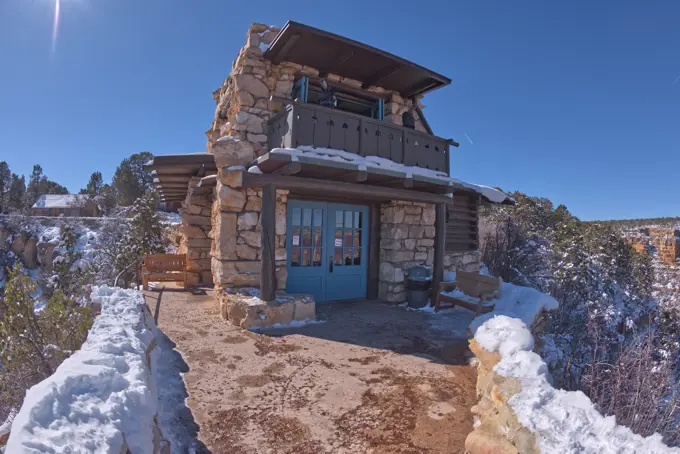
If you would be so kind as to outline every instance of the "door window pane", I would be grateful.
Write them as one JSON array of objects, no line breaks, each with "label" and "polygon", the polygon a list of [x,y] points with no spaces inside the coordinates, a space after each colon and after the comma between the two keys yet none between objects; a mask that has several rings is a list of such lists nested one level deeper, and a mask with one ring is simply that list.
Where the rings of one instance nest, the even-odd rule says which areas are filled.
[{"label": "door window pane", "polygon": [[299,267],[300,265],[300,259],[301,251],[299,247],[294,247],[292,248],[291,261],[291,266],[295,267]]},{"label": "door window pane", "polygon": [[318,267],[322,266],[321,259],[321,248],[314,248],[313,251],[313,266]]},{"label": "door window pane", "polygon": [[311,232],[311,228],[303,228],[302,231],[302,246],[307,247],[313,246],[312,245]]},{"label": "door window pane", "polygon": [[361,246],[361,232],[359,231],[354,231],[354,244],[353,244],[355,247],[356,248]]},{"label": "door window pane", "polygon": [[343,227],[343,212],[341,211],[336,211],[336,227]]},{"label": "door window pane", "polygon": [[359,265],[361,264],[360,249],[361,248],[355,248],[354,251],[354,265]]},{"label": "door window pane", "polygon": [[307,208],[303,209],[303,225],[306,226],[311,226],[312,224],[312,209],[310,208]]},{"label": "door window pane", "polygon": [[347,228],[352,228],[353,222],[353,212],[351,211],[345,211],[344,214],[344,227]]},{"label": "door window pane", "polygon": [[349,248],[345,248],[344,251],[344,265],[352,265],[353,255],[352,249],[351,247]]},{"label": "door window pane", "polygon": [[305,248],[306,249],[302,249],[302,266],[305,267],[309,267],[311,264],[311,249]]},{"label": "door window pane", "polygon": [[292,215],[292,225],[295,226],[299,226],[301,223],[301,209],[299,208],[293,208]]},{"label": "door window pane", "polygon": [[322,245],[322,230],[318,228],[315,228],[313,234],[313,246],[317,247],[321,247]]},{"label": "door window pane", "polygon": [[355,212],[354,215],[354,227],[355,229],[363,227],[362,226],[362,213],[360,212]]},{"label": "door window pane", "polygon": [[334,251],[334,264],[337,265],[342,265],[342,248],[335,248]]},{"label": "door window pane", "polygon": [[353,241],[352,230],[344,230],[344,236],[343,245],[346,246],[353,246]]},{"label": "door window pane", "polygon": [[322,226],[323,222],[322,220],[323,218],[323,210],[320,208],[315,208],[313,212],[313,225],[316,226]]},{"label": "door window pane", "polygon": [[293,228],[292,231],[292,246],[300,246],[301,242],[301,229],[299,228]]}]

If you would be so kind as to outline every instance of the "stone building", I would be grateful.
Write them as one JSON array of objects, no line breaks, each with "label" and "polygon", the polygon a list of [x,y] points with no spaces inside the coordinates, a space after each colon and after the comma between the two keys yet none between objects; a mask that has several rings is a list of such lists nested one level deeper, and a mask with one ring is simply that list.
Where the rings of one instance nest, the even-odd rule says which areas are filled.
[{"label": "stone building", "polygon": [[96,217],[100,216],[100,211],[95,201],[85,195],[67,194],[44,194],[39,197],[31,209],[32,216],[49,216],[54,217],[58,216],[75,217]]},{"label": "stone building", "polygon": [[217,107],[208,133],[207,153],[156,157],[150,165],[154,172],[156,185],[166,202],[181,200],[185,239],[180,250],[188,255],[193,284],[215,284],[224,316],[230,318],[238,293],[254,293],[246,288],[260,287],[260,318],[285,303],[284,294],[309,294],[316,302],[361,298],[405,301],[404,281],[409,269],[419,264],[433,268],[433,285],[441,281],[444,270],[479,270],[477,215],[481,203],[515,203],[502,192],[451,178],[449,147],[458,143],[434,135],[423,113],[422,96],[451,82],[449,78],[371,46],[291,21],[282,28],[253,24],[227,78],[213,95]]}]

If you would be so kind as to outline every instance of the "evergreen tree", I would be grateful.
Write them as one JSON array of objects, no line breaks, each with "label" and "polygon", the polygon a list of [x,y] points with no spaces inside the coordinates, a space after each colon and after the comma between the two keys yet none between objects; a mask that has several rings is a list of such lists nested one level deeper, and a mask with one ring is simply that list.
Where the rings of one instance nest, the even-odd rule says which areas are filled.
[{"label": "evergreen tree", "polygon": [[23,211],[25,208],[26,186],[25,182],[25,178],[23,175],[20,177],[13,173],[11,176],[11,180],[8,199],[8,206],[10,210],[17,211]]},{"label": "evergreen tree", "polygon": [[154,156],[148,152],[143,152],[132,155],[128,158],[123,159],[114,174],[112,184],[117,195],[119,204],[125,206],[132,205],[136,200],[144,195],[147,191],[151,189],[153,179],[150,172],[143,167]]},{"label": "evergreen tree", "polygon": [[95,197],[99,195],[101,191],[104,184],[103,179],[101,172],[97,171],[91,174],[90,179],[85,189],[81,190],[79,194],[86,194],[91,197]]},{"label": "evergreen tree", "polygon": [[156,210],[157,200],[156,195],[153,191],[149,191],[134,202],[131,212],[132,217],[130,229],[126,232],[120,245],[120,251],[116,260],[116,266],[119,272],[123,270],[132,263],[140,259],[146,254],[156,254],[165,252],[167,246],[164,228],[161,220]]},{"label": "evergreen tree", "polygon": [[0,214],[8,210],[9,200],[9,192],[11,184],[11,174],[9,166],[4,160],[0,164]]}]

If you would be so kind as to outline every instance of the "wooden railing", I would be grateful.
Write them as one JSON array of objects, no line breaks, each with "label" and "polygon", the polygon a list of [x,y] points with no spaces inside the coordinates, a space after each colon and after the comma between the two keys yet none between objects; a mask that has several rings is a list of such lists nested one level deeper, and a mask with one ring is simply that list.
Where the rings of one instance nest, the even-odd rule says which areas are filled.
[{"label": "wooden railing", "polygon": [[363,156],[379,156],[401,164],[441,171],[449,175],[449,141],[442,138],[387,122],[368,118],[360,115],[311,104],[292,103],[286,106],[285,110],[269,120],[268,148],[294,148],[305,145],[342,150]]}]

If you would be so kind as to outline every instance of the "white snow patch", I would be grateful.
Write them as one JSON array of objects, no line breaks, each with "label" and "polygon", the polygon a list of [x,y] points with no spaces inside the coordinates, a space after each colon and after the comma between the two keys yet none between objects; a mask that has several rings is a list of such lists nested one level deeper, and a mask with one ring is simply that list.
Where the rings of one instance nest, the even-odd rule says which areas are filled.
[{"label": "white snow patch", "polygon": [[539,450],[543,453],[603,454],[664,453],[680,453],[680,449],[664,446],[661,435],[655,434],[646,438],[635,434],[628,428],[616,425],[615,417],[601,415],[586,395],[579,391],[570,392],[553,388],[547,367],[539,355],[531,351],[534,344],[533,338],[525,323],[516,318],[494,314],[476,330],[475,339],[486,350],[500,353],[502,360],[493,368],[498,375],[515,377],[521,383],[521,391],[508,400],[520,423],[535,434]]},{"label": "white snow patch", "polygon": [[253,326],[247,329],[251,331],[264,331],[272,329],[300,328],[309,325],[322,324],[327,322],[324,320],[305,320],[301,321],[297,320],[294,320],[287,324],[280,324],[280,323],[269,326]]},{"label": "white snow patch", "polygon": [[[154,326],[143,297],[138,291],[103,287],[94,287],[92,294],[93,302],[101,304],[101,313],[95,321],[82,348],[64,361],[51,376],[28,390],[23,404],[13,422],[6,452],[17,453],[95,452],[108,453],[120,453],[125,442],[130,452],[153,452],[153,419],[157,412],[156,387],[145,355],[154,341],[154,335],[148,326]],[[155,353],[151,351],[151,361],[155,361]]]}]

